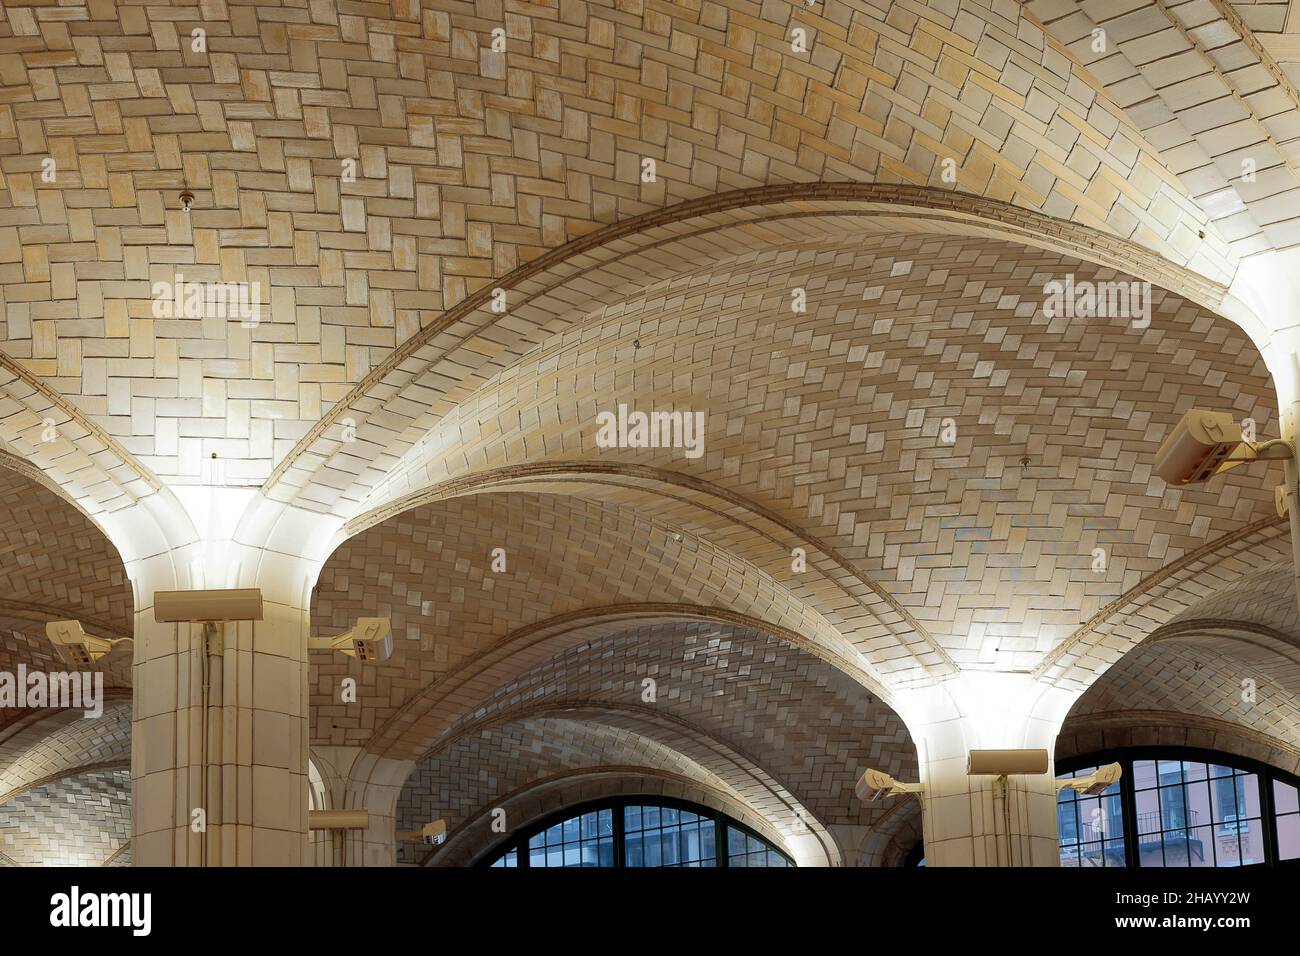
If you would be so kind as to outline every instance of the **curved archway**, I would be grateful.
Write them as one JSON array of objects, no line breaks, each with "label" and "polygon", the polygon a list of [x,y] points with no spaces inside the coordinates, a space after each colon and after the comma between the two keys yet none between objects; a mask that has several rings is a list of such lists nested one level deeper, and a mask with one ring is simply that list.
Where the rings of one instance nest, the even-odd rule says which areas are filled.
[{"label": "curved archway", "polygon": [[663,795],[710,807],[739,820],[777,846],[784,846],[783,837],[749,807],[724,790],[710,787],[690,778],[657,769],[635,766],[610,766],[556,774],[520,788],[500,801],[495,808],[485,808],[449,837],[443,846],[424,855],[420,865],[445,866],[468,866],[483,858],[502,837],[491,829],[492,809],[500,809],[521,828],[528,828],[558,808],[583,800],[634,793]]},{"label": "curved archway", "polygon": [[539,867],[670,868],[790,867],[795,864],[786,853],[734,819],[693,802],[658,795],[633,795],[579,803],[520,829],[486,853],[480,864],[492,867],[527,868]]},{"label": "curved archway", "polygon": [[[590,302],[598,270],[622,262],[624,273],[646,274],[645,267],[624,262],[630,255],[648,250],[664,252],[668,243],[683,242],[681,261],[699,263],[702,253],[688,241],[726,229],[760,243],[771,241],[775,224],[824,216],[835,223],[828,231],[841,239],[860,221],[887,220],[889,231],[996,238],[1062,253],[1146,279],[1214,310],[1220,307],[1227,289],[1140,247],[1088,227],[1027,212],[1009,204],[931,188],[850,183],[811,183],[780,185],[733,192],[691,201],[609,225],[543,254],[492,284],[483,285],[389,354],[320,419],[273,471],[264,487],[275,497],[325,512],[338,499],[337,489],[316,504],[306,492],[316,470],[334,468],[333,487],[346,475],[360,474],[351,464],[333,459],[348,454],[348,443],[337,435],[346,416],[354,439],[374,446],[385,458],[364,470],[379,478],[394,460],[386,447],[394,436],[413,429],[417,419],[391,402],[385,403],[383,425],[370,425],[371,412],[357,406],[378,385],[398,394],[418,382],[436,362],[453,358],[467,368],[477,368],[485,357],[468,355],[464,345],[502,318],[493,308],[495,289],[518,290],[525,298],[511,307],[512,325],[527,320],[530,306],[552,323],[557,314],[575,311],[564,295],[557,298],[555,308],[544,308],[537,299],[579,279],[585,287],[584,301]],[[1234,312],[1234,321],[1249,324],[1249,311],[1242,307]],[[615,272],[612,289],[625,288],[627,279]],[[280,487],[292,473],[291,487]],[[730,245],[722,255],[734,255]],[[1257,327],[1247,334],[1263,334]]]}]

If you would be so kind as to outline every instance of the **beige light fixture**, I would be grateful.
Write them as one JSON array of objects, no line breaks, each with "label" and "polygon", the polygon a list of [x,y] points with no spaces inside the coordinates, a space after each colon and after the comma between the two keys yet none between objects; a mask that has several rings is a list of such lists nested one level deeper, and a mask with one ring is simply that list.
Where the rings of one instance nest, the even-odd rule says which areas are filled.
[{"label": "beige light fixture", "polygon": [[855,785],[855,795],[862,801],[872,801],[884,796],[891,796],[923,793],[925,787],[920,783],[901,783],[883,771],[869,767],[859,778]]},{"label": "beige light fixture", "polygon": [[1000,777],[1010,775],[1047,773],[1049,766],[1049,757],[1047,749],[998,749],[994,750],[971,750],[968,754],[967,775],[990,775]]},{"label": "beige light fixture", "polygon": [[182,623],[248,621],[259,621],[263,619],[263,603],[261,590],[257,588],[243,589],[207,589],[172,591],[157,591],[154,595],[154,620],[159,623]]},{"label": "beige light fixture", "polygon": [[365,809],[353,809],[349,810],[308,810],[308,828],[313,831],[322,830],[340,830],[359,829],[363,830],[369,828],[369,812]]},{"label": "beige light fixture", "polygon": [[386,618],[360,618],[352,629],[340,635],[327,638],[312,638],[307,642],[310,649],[333,650],[366,663],[378,663],[388,660],[392,654],[392,644],[391,621]]},{"label": "beige light fixture", "polygon": [[49,622],[46,626],[46,635],[62,659],[71,665],[89,667],[108,654],[116,644],[133,642],[131,638],[101,638],[86,634],[80,622],[75,620]]}]

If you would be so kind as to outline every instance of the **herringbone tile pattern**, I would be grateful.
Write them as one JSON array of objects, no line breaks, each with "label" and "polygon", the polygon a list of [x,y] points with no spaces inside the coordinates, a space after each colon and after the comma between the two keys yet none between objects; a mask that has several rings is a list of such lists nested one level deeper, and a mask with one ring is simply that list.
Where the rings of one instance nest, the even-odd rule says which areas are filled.
[{"label": "herringbone tile pattern", "polygon": [[19,865],[95,866],[105,862],[131,838],[130,780],[128,770],[90,772],[73,776],[27,792],[0,806],[0,853]]},{"label": "herringbone tile pattern", "polygon": [[[898,1],[886,11],[864,0],[834,0],[821,6],[730,0],[705,7],[553,2],[507,11],[495,0],[353,7],[342,4],[120,5],[95,0],[57,7],[9,6],[0,20],[0,207],[0,286],[6,397],[0,437],[76,482],[91,507],[113,508],[146,492],[153,478],[197,482],[210,452],[227,461],[227,479],[259,483],[331,403],[438,312],[543,252],[617,219],[728,189],[817,180],[936,185],[1089,224],[1222,280],[1232,271],[1227,246],[1206,229],[1205,217],[1124,115],[1062,49],[1007,4]],[[188,322],[154,315],[153,282],[259,282],[262,300],[255,328],[216,318]],[[62,431],[55,446],[36,436],[47,417]],[[656,161],[655,182],[641,182],[643,159]],[[187,188],[197,197],[188,215],[176,198]],[[808,53],[793,50],[794,29],[806,32]],[[505,30],[505,51],[491,50],[494,28]],[[955,182],[944,182],[944,159],[952,159]]]}]

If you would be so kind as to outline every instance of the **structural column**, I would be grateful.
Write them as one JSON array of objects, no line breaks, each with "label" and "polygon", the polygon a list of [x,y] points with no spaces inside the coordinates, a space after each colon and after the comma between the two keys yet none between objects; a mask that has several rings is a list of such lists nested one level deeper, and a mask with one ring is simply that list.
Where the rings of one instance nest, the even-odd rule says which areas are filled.
[{"label": "structural column", "polygon": [[263,621],[206,625],[155,623],[151,601],[136,616],[135,699],[132,758],[134,831],[133,860],[136,865],[297,865],[306,831],[307,665],[307,609],[265,602]]},{"label": "structural column", "polygon": [[1220,312],[1245,330],[1259,350],[1272,377],[1278,400],[1280,437],[1293,443],[1293,455],[1284,463],[1283,482],[1292,542],[1296,599],[1300,607],[1300,308],[1300,248],[1281,251],[1272,251],[1247,258],[1239,268],[1229,292],[1220,305]]},{"label": "structural column", "polygon": [[[142,532],[142,517],[121,523],[134,538],[121,545],[136,596],[132,764],[133,800],[133,864],[145,866],[297,866],[303,863],[307,833],[309,720],[308,674],[309,600],[321,560],[303,555],[329,553],[317,539],[330,530],[309,519],[284,520],[286,509],[248,500],[247,494],[228,501],[213,493],[205,509],[189,506],[155,525],[173,532],[168,541]],[[259,588],[262,598],[262,620],[183,624],[156,622],[154,597],[158,591]],[[176,526],[199,527],[189,543],[176,544]]]},{"label": "structural column", "polygon": [[[974,671],[937,686],[910,690],[899,700],[899,709],[918,748],[926,866],[1059,866],[1055,781],[1051,760],[1060,727],[1076,695],[1034,682],[1026,675]],[[967,775],[968,755],[972,749],[1047,749],[1048,773],[1000,777]]]},{"label": "structural column", "polygon": [[323,780],[328,809],[366,809],[369,814],[369,827],[364,830],[337,831],[315,841],[314,864],[330,866],[393,866],[396,862],[396,807],[401,790],[414,767],[414,761],[381,757],[355,746],[325,746],[312,749],[312,759]]}]

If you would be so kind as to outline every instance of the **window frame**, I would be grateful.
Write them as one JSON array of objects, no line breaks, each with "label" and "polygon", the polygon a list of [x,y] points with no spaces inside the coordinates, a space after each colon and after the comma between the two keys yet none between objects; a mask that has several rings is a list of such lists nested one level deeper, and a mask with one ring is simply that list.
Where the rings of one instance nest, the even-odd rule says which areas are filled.
[{"label": "window frame", "polygon": [[627,807],[649,805],[686,811],[714,822],[716,867],[701,867],[708,869],[730,868],[727,831],[733,829],[758,839],[787,862],[787,868],[798,867],[792,857],[761,834],[724,813],[709,807],[679,799],[650,794],[601,798],[572,805],[533,822],[496,843],[471,865],[480,868],[493,868],[493,864],[512,850],[517,852],[517,865],[506,869],[531,868],[527,845],[531,838],[555,825],[584,814],[607,809],[613,809],[614,864],[611,869],[677,869],[683,867],[628,867],[625,862],[626,846],[625,811]]},{"label": "window frame", "polygon": [[1300,790],[1300,777],[1282,769],[1253,759],[1210,749],[1182,746],[1156,746],[1119,747],[1096,751],[1056,761],[1053,772],[1056,777],[1079,770],[1119,762],[1122,768],[1119,793],[1122,816],[1125,859],[1125,867],[1136,869],[1157,869],[1141,866],[1134,768],[1134,761],[1180,760],[1223,766],[1255,775],[1259,786],[1260,824],[1264,831],[1264,861],[1245,865],[1241,868],[1281,866],[1286,867],[1300,866],[1300,858],[1281,861],[1273,784],[1275,780]]}]

